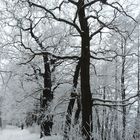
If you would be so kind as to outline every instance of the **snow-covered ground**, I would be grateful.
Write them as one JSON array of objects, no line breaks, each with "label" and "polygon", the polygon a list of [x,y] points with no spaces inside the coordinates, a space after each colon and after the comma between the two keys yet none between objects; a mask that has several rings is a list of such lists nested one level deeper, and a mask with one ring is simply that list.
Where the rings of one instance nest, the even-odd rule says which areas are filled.
[{"label": "snow-covered ground", "polygon": [[48,137],[41,139],[39,138],[39,134],[31,133],[30,133],[28,129],[24,129],[22,130],[19,128],[12,126],[8,126],[4,129],[0,130],[0,140],[58,140],[62,140],[62,137],[56,136]]}]

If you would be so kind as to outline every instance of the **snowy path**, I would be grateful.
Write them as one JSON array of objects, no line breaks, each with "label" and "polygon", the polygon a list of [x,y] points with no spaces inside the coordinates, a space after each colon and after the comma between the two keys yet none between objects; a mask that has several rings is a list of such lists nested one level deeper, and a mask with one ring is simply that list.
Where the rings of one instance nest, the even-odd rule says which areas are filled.
[{"label": "snowy path", "polygon": [[41,139],[39,138],[39,134],[31,133],[27,130],[26,129],[22,130],[18,128],[12,126],[8,126],[6,129],[2,130],[0,130],[0,140],[60,140],[62,139],[56,136],[52,137],[48,137],[47,139]]},{"label": "snowy path", "polygon": [[0,130],[0,140],[39,140],[39,136],[36,134],[30,134],[28,130],[22,130],[18,128],[12,126],[8,126],[6,129],[2,130]]}]

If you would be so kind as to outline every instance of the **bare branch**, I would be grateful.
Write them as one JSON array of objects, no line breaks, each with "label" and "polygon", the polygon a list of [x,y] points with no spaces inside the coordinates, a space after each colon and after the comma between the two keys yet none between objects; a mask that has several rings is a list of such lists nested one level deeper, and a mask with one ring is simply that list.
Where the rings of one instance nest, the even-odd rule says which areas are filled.
[{"label": "bare branch", "polygon": [[132,99],[137,97],[139,95],[137,94],[135,95],[130,97],[124,100],[118,100],[120,101],[114,100],[106,100],[98,98],[93,98],[93,102],[96,101],[105,102],[112,103],[116,103],[117,104],[118,103],[127,102]]},{"label": "bare branch", "polygon": [[101,32],[101,31],[104,27],[103,26],[101,27],[93,33],[90,35],[90,41],[93,37],[94,36],[99,33]]},{"label": "bare branch", "polygon": [[99,103],[93,103],[93,106],[97,105],[101,106],[114,107],[119,106],[123,107],[128,106],[134,104],[137,100],[132,101],[134,102],[130,102],[126,104],[113,104]]},{"label": "bare branch", "polygon": [[[114,2],[110,4],[106,2],[106,5],[108,5],[113,8],[120,12],[121,13],[125,14],[126,16],[130,18],[137,23],[137,21],[131,16],[127,14],[122,6],[122,5],[117,2]],[[115,4],[119,6],[121,9],[117,8],[119,7],[114,6]]]},{"label": "bare branch", "polygon": [[49,55],[57,59],[72,59],[79,60],[80,58],[80,57],[75,55],[71,56],[58,56],[53,54],[46,51],[43,51],[39,53],[35,53],[34,55]]},{"label": "bare branch", "polygon": [[85,4],[83,7],[84,8],[85,8],[94,4],[99,1],[101,0],[94,0],[90,2]]},{"label": "bare branch", "polygon": [[19,65],[25,65],[30,62],[35,58],[35,55],[32,55],[30,59],[28,61],[20,63]]},{"label": "bare branch", "polygon": [[45,12],[50,14],[55,20],[65,23],[74,27],[75,27],[75,28],[79,33],[80,34],[81,34],[81,30],[78,26],[77,24],[76,26],[76,24],[69,21],[65,19],[59,18],[56,17],[52,11],[51,13],[51,10],[46,9],[44,6],[31,2],[28,0],[28,2],[31,8],[31,6],[37,7],[44,10]]},{"label": "bare branch", "polygon": [[69,2],[77,6],[78,3],[72,0],[68,0]]},{"label": "bare branch", "polygon": [[[105,57],[97,57],[90,55],[91,58],[98,60],[111,61],[109,62],[113,61],[113,57],[103,58]],[[109,59],[110,58],[112,59]]]}]

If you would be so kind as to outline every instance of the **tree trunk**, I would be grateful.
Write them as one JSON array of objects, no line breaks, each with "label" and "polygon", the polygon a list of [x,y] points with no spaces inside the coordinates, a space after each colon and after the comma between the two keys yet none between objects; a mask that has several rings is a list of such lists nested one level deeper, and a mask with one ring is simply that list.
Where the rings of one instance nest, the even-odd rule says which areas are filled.
[{"label": "tree trunk", "polygon": [[45,55],[43,56],[44,66],[44,85],[43,96],[41,98],[41,107],[42,115],[41,130],[42,134],[41,132],[41,138],[43,134],[46,136],[47,136],[51,135],[51,131],[53,123],[53,116],[49,114],[50,112],[50,104],[53,98],[53,95],[51,91],[51,85],[52,87],[51,80],[51,75],[49,62],[48,57],[49,56]]},{"label": "tree trunk", "polygon": [[136,128],[137,130],[137,138],[140,139],[140,48],[139,44],[140,46],[139,33],[139,28],[138,31],[138,102],[137,115],[137,124],[136,122],[137,126]]},{"label": "tree trunk", "polygon": [[0,97],[0,128],[2,128],[2,110],[1,112],[2,109],[2,105],[3,99],[4,98]]},{"label": "tree trunk", "polygon": [[75,126],[78,122],[79,117],[80,115],[81,109],[81,105],[80,96],[78,96],[77,99],[77,107],[78,107],[75,113],[75,117],[73,118],[75,118],[74,123]]},{"label": "tree trunk", "polygon": [[135,122],[135,128],[133,136],[133,138],[137,140],[140,139],[140,42],[139,35],[140,37],[139,32],[139,26],[138,28],[138,53],[137,51],[138,55],[138,66],[137,64],[138,68],[138,72],[137,75],[138,73],[137,79],[137,83],[138,83],[137,87],[138,97],[138,101],[137,114]]},{"label": "tree trunk", "polygon": [[[118,125],[118,107],[116,102],[116,106],[114,112],[115,117],[114,118],[114,138],[115,140],[119,140],[120,138],[119,139]],[[118,63],[117,58],[115,60],[115,101],[117,101],[118,97],[118,77],[117,72],[118,74],[118,65],[117,67]]]},{"label": "tree trunk", "polygon": [[91,138],[92,126],[92,97],[90,89],[90,69],[89,71],[90,65],[90,46],[89,29],[87,19],[85,17],[85,10],[83,6],[84,5],[84,1],[83,0],[79,0],[78,3],[78,13],[80,25],[82,31],[81,36],[81,74],[80,72],[81,80],[81,96],[82,114],[82,134],[85,138],[83,139],[88,140],[92,139]]},{"label": "tree trunk", "polygon": [[[107,108],[103,107],[103,112],[102,116],[103,114],[102,119],[102,123],[101,136],[102,140],[106,140],[105,136],[106,130],[108,128],[105,128],[105,124],[106,116],[106,109]],[[106,90],[105,92],[106,88],[105,90],[106,87],[103,87],[103,100],[107,99],[106,98]]]},{"label": "tree trunk", "polygon": [[[67,112],[65,125],[64,132],[64,138],[62,139],[67,140],[69,139],[69,134],[71,126],[71,122],[72,112],[74,105],[75,101],[77,97],[76,98],[77,94],[76,91],[72,91],[71,96],[71,97],[68,107]],[[73,82],[73,86],[74,90],[76,90],[78,82],[79,73],[80,69],[80,59],[77,65],[75,70]],[[78,116],[78,115],[76,115],[76,119]],[[78,114],[80,112],[76,113]]]},{"label": "tree trunk", "polygon": [[2,121],[1,114],[1,110],[0,112],[0,128],[2,128]]},{"label": "tree trunk", "polygon": [[72,92],[71,94],[71,98],[68,106],[66,117],[66,119],[64,131],[64,136],[63,140],[69,140],[69,134],[71,126],[71,122],[72,112],[74,106],[75,100],[76,97],[72,95],[76,93]]},{"label": "tree trunk", "polygon": [[[44,86],[43,95],[41,95],[40,99],[40,103],[41,119],[40,117],[41,121],[41,133],[40,137],[43,137],[43,135],[47,136],[51,135],[51,131],[53,123],[53,115],[50,115],[50,104],[53,99],[53,95],[51,90],[52,84],[51,78],[50,65],[48,57],[48,55],[42,54],[43,55],[44,71],[43,80],[44,78]],[[38,39],[40,38],[36,36],[33,31],[33,27],[32,23],[33,24],[31,20],[30,21],[30,33],[32,37],[36,42],[42,51],[44,50],[44,48],[42,43],[43,42]]]},{"label": "tree trunk", "polygon": [[[124,47],[122,43],[122,62],[121,77],[121,88],[122,100],[125,100],[126,96],[125,89],[125,77],[124,79],[125,73],[125,44]],[[123,128],[122,133],[122,139],[125,140],[126,130],[126,108],[124,105],[122,108],[123,112],[122,119]],[[125,104],[125,102],[122,103]]]}]

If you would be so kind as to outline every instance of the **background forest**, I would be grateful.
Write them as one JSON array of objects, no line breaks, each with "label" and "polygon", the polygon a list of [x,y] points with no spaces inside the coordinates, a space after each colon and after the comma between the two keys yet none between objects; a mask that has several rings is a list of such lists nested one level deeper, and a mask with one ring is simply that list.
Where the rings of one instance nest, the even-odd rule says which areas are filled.
[{"label": "background forest", "polygon": [[1,128],[6,124],[21,126],[22,123],[26,127],[34,127],[37,125],[41,128],[40,138],[56,134],[63,136],[63,140],[136,140],[140,140],[140,49],[140,30],[139,26],[140,22],[140,0],[74,0],[0,0],[0,31],[1,35],[0,42],[0,124]]}]

